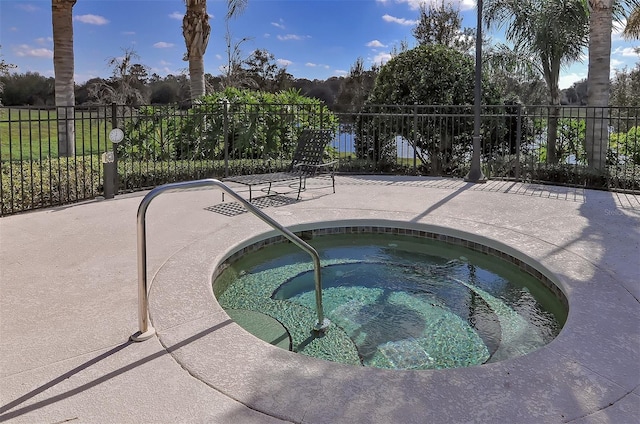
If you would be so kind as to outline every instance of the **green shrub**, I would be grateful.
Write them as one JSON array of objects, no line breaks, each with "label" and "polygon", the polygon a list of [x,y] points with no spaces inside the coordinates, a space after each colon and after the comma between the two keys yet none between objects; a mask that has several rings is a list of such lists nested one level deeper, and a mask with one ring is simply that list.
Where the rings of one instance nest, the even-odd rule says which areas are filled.
[{"label": "green shrub", "polygon": [[62,205],[92,198],[98,193],[102,178],[101,175],[100,162],[97,156],[89,156],[87,157],[46,159],[41,161],[3,162],[1,166],[2,178],[2,202],[0,211],[2,215],[54,205]]},{"label": "green shrub", "polygon": [[307,128],[320,128],[337,129],[337,117],[319,100],[302,96],[298,91],[292,90],[274,93],[228,88],[223,91],[202,97],[187,112],[175,106],[155,107],[141,107],[136,115],[125,124],[126,142],[119,146],[118,155],[134,160],[210,160],[225,158],[225,141],[227,152],[231,158],[274,159],[288,157],[292,154],[301,131]]}]

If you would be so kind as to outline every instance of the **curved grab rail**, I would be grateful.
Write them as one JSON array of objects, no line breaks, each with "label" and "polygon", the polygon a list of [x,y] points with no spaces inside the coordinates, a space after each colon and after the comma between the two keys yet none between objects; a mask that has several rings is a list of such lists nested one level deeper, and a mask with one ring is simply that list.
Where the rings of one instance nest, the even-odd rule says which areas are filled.
[{"label": "curved grab rail", "polygon": [[217,179],[203,179],[192,181],[167,184],[154,188],[144,197],[139,206],[137,214],[137,243],[138,275],[138,307],[139,331],[131,336],[131,341],[144,341],[156,334],[149,320],[146,245],[146,212],[152,200],[161,194],[167,191],[209,186],[217,186],[240,203],[250,212],[279,232],[296,245],[310,254],[314,262],[315,278],[315,291],[317,315],[318,321],[314,327],[315,331],[325,331],[329,324],[323,313],[322,300],[321,268],[319,255],[314,248],[247,201],[230,188]]}]

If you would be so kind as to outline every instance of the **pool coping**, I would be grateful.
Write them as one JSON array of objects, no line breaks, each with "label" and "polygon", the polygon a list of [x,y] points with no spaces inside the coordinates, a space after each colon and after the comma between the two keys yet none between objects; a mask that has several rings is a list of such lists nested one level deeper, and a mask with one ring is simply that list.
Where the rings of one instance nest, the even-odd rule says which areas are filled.
[{"label": "pool coping", "polygon": [[[485,422],[560,422],[581,419],[613,405],[638,402],[638,375],[629,372],[628,365],[637,359],[637,342],[626,337],[636,331],[639,314],[637,302],[612,273],[573,252],[518,229],[477,222],[472,225],[473,233],[468,233],[469,221],[455,217],[424,218],[409,226],[478,242],[500,239],[496,245],[514,257],[532,262],[553,273],[552,279],[566,295],[569,303],[567,322],[558,337],[545,347],[520,358],[468,368],[424,371],[393,371],[341,365],[284,351],[259,340],[231,321],[215,300],[210,279],[219,263],[235,251],[274,232],[256,231],[256,226],[248,224],[250,217],[236,217],[232,223],[216,229],[178,252],[166,261],[153,278],[150,297],[151,319],[161,342],[184,369],[211,387],[253,409],[274,417],[295,422],[423,422],[426,417],[435,422],[464,422],[476,419]],[[305,215],[283,215],[278,218],[293,231],[304,231],[323,222],[335,226],[359,225],[366,221],[371,225],[406,225],[416,214],[394,211],[378,211],[382,217],[363,221],[359,209],[340,209],[342,220],[324,211],[305,210]]]}]

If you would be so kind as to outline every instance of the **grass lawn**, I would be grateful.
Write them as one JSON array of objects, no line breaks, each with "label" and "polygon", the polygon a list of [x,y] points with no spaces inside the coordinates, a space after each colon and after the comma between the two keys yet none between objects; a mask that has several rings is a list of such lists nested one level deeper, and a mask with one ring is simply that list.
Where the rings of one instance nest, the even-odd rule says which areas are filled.
[{"label": "grass lawn", "polygon": [[[11,108],[0,108],[0,161],[39,159],[58,156],[57,114],[56,110],[42,110]],[[98,154],[104,152],[106,143],[111,150],[111,144],[108,140],[108,133],[111,128],[109,118],[99,117],[97,111],[76,110],[75,117],[75,125],[76,155],[81,156],[92,154]]]}]

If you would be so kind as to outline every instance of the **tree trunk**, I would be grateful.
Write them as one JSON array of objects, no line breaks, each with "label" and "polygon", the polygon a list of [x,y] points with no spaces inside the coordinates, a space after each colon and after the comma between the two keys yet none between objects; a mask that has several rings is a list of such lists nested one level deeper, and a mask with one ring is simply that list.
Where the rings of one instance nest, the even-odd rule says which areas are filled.
[{"label": "tree trunk", "polygon": [[76,0],[52,0],[52,17],[54,52],[55,94],[55,102],[57,110],[58,128],[58,155],[63,156],[75,156],[75,133],[74,116],[75,112],[74,73],[73,31],[72,10]]},{"label": "tree trunk", "polygon": [[206,0],[186,0],[186,13],[183,19],[183,34],[187,50],[187,54],[185,60],[189,61],[191,96],[192,101],[204,95],[205,95],[204,70],[204,64],[203,59],[208,43],[210,32],[210,26],[208,22],[209,17],[206,10]]},{"label": "tree trunk", "polygon": [[550,106],[548,109],[549,113],[548,115],[547,138],[547,163],[551,164],[555,164],[558,162],[557,151],[557,134],[558,122],[560,111],[560,105],[561,101],[560,94],[560,90],[558,85],[559,75],[559,66],[557,72],[553,72],[553,76],[548,79],[549,83],[549,100]]},{"label": "tree trunk", "polygon": [[206,94],[205,90],[204,61],[202,55],[201,57],[189,59],[189,72],[190,76],[191,98],[193,102],[193,100]]},{"label": "tree trunk", "polygon": [[547,134],[547,158],[546,162],[550,164],[555,164],[558,162],[557,153],[557,133],[558,123],[559,107],[555,105],[549,107]]},{"label": "tree trunk", "polygon": [[591,11],[589,24],[590,28],[589,47],[588,82],[588,108],[586,124],[586,150],[589,168],[602,172],[606,170],[606,157],[609,141],[609,124],[608,115],[610,76],[611,37],[612,25],[612,0],[590,0]]}]

